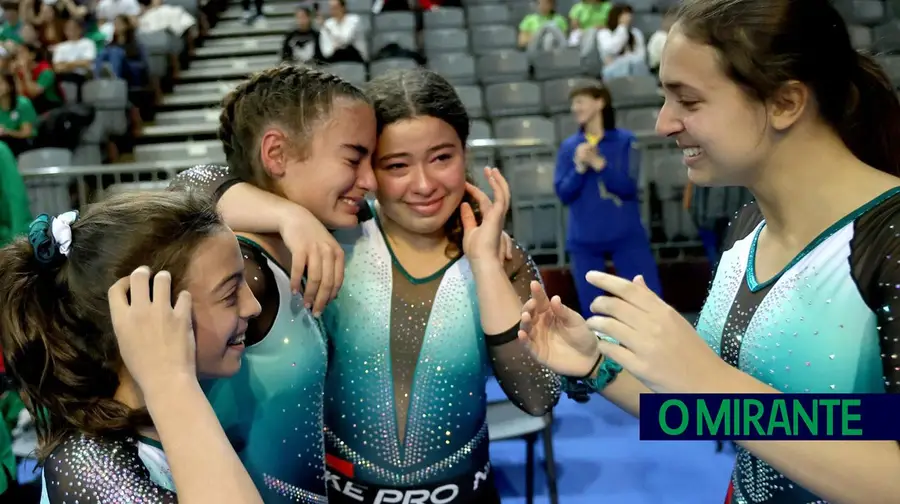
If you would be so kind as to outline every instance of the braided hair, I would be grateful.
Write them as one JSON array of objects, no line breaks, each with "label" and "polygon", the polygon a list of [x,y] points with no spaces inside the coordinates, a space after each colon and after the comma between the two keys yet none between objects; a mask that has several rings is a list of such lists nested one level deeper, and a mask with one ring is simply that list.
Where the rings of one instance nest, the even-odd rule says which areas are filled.
[{"label": "braided hair", "polygon": [[359,88],[337,76],[311,67],[285,64],[255,73],[249,80],[242,83],[223,99],[218,136],[223,145],[228,165],[234,174],[241,179],[265,189],[272,189],[271,180],[262,164],[260,156],[260,141],[262,132],[268,127],[277,126],[286,130],[294,140],[293,149],[301,160],[308,155],[308,143],[311,138],[314,125],[329,115],[336,98],[347,98],[368,103],[368,99]]}]

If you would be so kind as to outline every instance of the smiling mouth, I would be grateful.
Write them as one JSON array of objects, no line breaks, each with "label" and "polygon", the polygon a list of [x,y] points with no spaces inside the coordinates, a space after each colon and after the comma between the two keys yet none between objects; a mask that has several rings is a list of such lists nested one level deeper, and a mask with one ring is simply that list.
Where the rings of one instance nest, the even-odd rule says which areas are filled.
[{"label": "smiling mouth", "polygon": [[246,334],[242,332],[242,333],[234,336],[227,341],[227,346],[235,346],[244,345],[246,338]]}]

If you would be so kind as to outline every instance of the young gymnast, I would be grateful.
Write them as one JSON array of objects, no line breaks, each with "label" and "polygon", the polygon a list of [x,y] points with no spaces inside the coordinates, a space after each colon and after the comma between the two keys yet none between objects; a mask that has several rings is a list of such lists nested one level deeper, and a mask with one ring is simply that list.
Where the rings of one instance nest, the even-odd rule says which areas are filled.
[{"label": "young gymnast", "polygon": [[[533,284],[533,298],[524,306],[521,336],[550,368],[569,376],[592,376],[582,384],[638,416],[640,393],[900,393],[900,323],[894,314],[899,309],[900,201],[900,104],[888,77],[870,57],[852,49],[846,25],[833,5],[825,0],[689,0],[681,6],[663,52],[660,76],[667,97],[656,126],[659,133],[677,139],[692,182],[704,185],[747,186],[757,200],[740,211],[730,229],[712,287],[695,328],[648,289],[639,276],[634,282],[593,271],[586,279],[611,295],[594,299],[588,322]],[[900,494],[900,450],[896,441],[818,442],[740,441],[728,501],[734,504],[832,502],[870,504],[895,502]],[[622,344],[596,338],[594,330]]]},{"label": "young gymnast", "polygon": [[217,502],[240,504],[263,502],[226,438],[196,378],[233,375],[241,365],[244,331],[260,307],[243,279],[244,263],[236,240],[209,202],[182,194],[127,194],[93,205],[81,219],[75,211],[53,218],[42,214],[32,223],[28,234],[0,250],[0,336],[8,373],[35,420],[39,439],[38,456],[43,465],[43,504],[133,502],[155,504]]}]

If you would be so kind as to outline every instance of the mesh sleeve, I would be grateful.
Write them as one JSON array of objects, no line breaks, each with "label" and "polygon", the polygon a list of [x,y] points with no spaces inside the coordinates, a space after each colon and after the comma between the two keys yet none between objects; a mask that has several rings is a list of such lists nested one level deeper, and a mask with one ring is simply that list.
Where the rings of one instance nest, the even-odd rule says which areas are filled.
[{"label": "mesh sleeve", "polygon": [[232,174],[228,166],[216,165],[197,165],[178,174],[170,183],[168,189],[172,191],[197,191],[217,202],[228,188],[236,184],[242,182],[239,178]]},{"label": "mesh sleeve", "polygon": [[[522,343],[516,339],[504,344],[487,346],[494,374],[505,393],[520,409],[531,415],[540,416],[549,412],[557,404],[560,393],[560,377],[536,361]],[[512,260],[507,261],[506,269],[513,285],[523,303],[530,298],[530,284],[532,280],[540,280],[539,274],[535,265],[527,253],[516,244]]]},{"label": "mesh sleeve", "polygon": [[43,468],[43,475],[46,487],[45,502],[52,504],[63,504],[77,502],[81,504],[107,504],[115,502],[129,502],[149,504],[174,504],[178,502],[176,494],[151,481],[150,472],[138,456],[137,446],[123,441],[91,438],[79,435],[66,440],[48,457]]}]

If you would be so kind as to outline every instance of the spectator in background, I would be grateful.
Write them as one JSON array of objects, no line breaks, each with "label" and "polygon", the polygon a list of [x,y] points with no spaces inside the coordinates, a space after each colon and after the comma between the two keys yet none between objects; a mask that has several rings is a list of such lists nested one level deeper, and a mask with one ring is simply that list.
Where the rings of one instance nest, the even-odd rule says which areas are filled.
[{"label": "spectator in background", "polygon": [[323,20],[320,13],[319,23],[320,29],[319,43],[324,60],[330,63],[341,62],[365,62],[367,58],[367,48],[364,30],[358,15],[346,12],[346,5],[344,0],[329,0],[329,17]]},{"label": "spectator in background", "polygon": [[21,47],[17,52],[15,60],[12,65],[12,69],[16,78],[16,88],[20,94],[30,99],[37,113],[42,114],[63,104],[62,94],[59,88],[56,75],[48,58],[48,51],[41,47],[27,45]]},{"label": "spectator in background", "polygon": [[243,19],[248,24],[252,24],[264,17],[264,13],[263,10],[264,4],[263,0],[254,0],[254,7],[251,11],[250,0],[241,0],[241,3],[243,11]]},{"label": "spectator in background", "polygon": [[600,55],[603,65],[602,75],[604,80],[637,75],[647,75],[649,71],[646,60],[646,48],[643,34],[633,26],[633,10],[628,4],[616,4],[610,11],[607,26],[597,31],[597,42]]},{"label": "spectator in background", "polygon": [[99,0],[96,5],[95,14],[100,31],[104,33],[107,40],[111,40],[115,30],[114,21],[117,16],[122,15],[128,16],[133,26],[138,26],[138,19],[142,11],[141,6],[137,0]]},{"label": "spectator in background", "polygon": [[19,5],[16,3],[3,3],[3,23],[0,29],[0,40],[4,43],[11,42],[17,44],[23,43],[21,35],[21,30],[24,24],[19,15]]},{"label": "spectator in background", "polygon": [[136,30],[128,16],[120,15],[114,20],[114,33],[113,38],[108,45],[102,49],[95,63],[95,74],[100,76],[109,77],[113,76],[125,80],[132,87],[143,87],[149,82],[149,61],[145,50],[137,40]]},{"label": "spectator in background", "polygon": [[570,34],[569,41],[570,46],[581,46],[583,54],[585,54],[595,47],[595,36],[596,30],[606,26],[608,15],[612,5],[609,0],[582,0],[574,5],[570,10],[569,15]]},{"label": "spectator in background", "polygon": [[56,45],[53,49],[53,54],[52,58],[54,71],[58,74],[66,74],[73,73],[83,76],[89,75],[93,67],[97,54],[96,42],[86,38],[80,22],[71,18],[65,22],[64,28],[66,40]]},{"label": "spectator in background", "polygon": [[[6,245],[17,236],[26,233],[32,218],[30,208],[29,196],[17,164],[16,156],[5,143],[0,142],[0,246]],[[4,495],[0,494],[0,502],[7,502],[1,499]],[[14,500],[8,502],[16,502],[18,502]]]},{"label": "spectator in background", "polygon": [[526,49],[531,53],[565,47],[567,43],[568,23],[565,17],[556,12],[554,0],[536,0],[537,12],[526,15],[519,24],[518,44],[520,48]]},{"label": "spectator in background", "polygon": [[294,63],[312,63],[323,59],[319,43],[319,33],[312,26],[312,13],[308,6],[299,6],[295,13],[296,26],[294,30],[290,32],[285,36],[282,47],[281,58],[283,62]]},{"label": "spectator in background", "polygon": [[638,275],[643,275],[647,286],[658,294],[662,291],[656,264],[647,234],[642,224],[638,194],[638,172],[639,160],[634,146],[635,138],[632,132],[615,128],[615,113],[608,90],[598,82],[578,86],[570,93],[572,113],[581,130],[564,141],[559,148],[554,178],[555,191],[563,204],[569,207],[568,233],[566,247],[570,255],[572,274],[575,281],[581,312],[584,316],[591,316],[590,303],[603,293],[585,280],[587,271],[605,271],[607,259],[611,258],[617,275],[630,280]]},{"label": "spectator in background", "polygon": [[37,114],[31,102],[27,97],[19,95],[16,90],[15,78],[11,72],[0,73],[0,140],[8,146],[16,156],[31,147],[31,140],[36,134]]},{"label": "spectator in background", "polygon": [[672,8],[667,11],[662,20],[661,27],[651,35],[647,44],[647,58],[649,69],[653,72],[658,72],[662,53],[668,33],[675,19],[676,8]]}]

